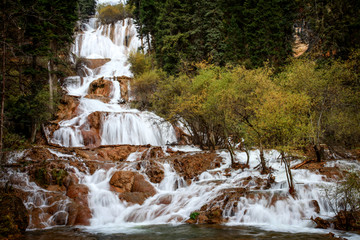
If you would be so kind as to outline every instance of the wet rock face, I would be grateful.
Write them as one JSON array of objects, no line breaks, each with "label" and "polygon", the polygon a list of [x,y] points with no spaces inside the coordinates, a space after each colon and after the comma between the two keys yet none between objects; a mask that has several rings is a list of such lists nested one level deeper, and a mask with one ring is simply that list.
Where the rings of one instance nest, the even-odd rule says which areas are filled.
[{"label": "wet rock face", "polygon": [[44,161],[40,162],[34,163],[26,168],[29,174],[31,180],[35,182],[40,186],[46,188],[50,186],[51,185],[57,185],[61,187],[64,186],[64,179],[68,176],[68,172],[65,169],[65,164],[61,162],[54,161],[48,162],[50,161]]},{"label": "wet rock face", "polygon": [[[103,78],[99,78],[91,83],[89,87],[89,95],[93,95],[94,97],[97,96],[109,98],[111,97],[112,89],[112,82],[109,80],[104,80]],[[92,98],[91,96],[90,98]]]},{"label": "wet rock face", "polygon": [[182,129],[176,126],[174,126],[175,134],[176,132],[176,137],[178,140],[178,144],[183,145],[190,144],[191,142],[191,136],[183,131]]},{"label": "wet rock face", "polygon": [[116,77],[116,79],[119,83],[121,91],[122,98],[127,102],[129,101],[129,93],[128,89],[129,89],[128,87],[132,78],[131,78],[124,76],[119,76],[121,77]]},{"label": "wet rock face", "polygon": [[162,168],[157,164],[153,161],[150,161],[146,168],[145,172],[149,179],[152,183],[160,183],[164,178],[164,172]]},{"label": "wet rock face", "polygon": [[72,118],[76,115],[76,111],[79,104],[79,100],[75,97],[67,95],[64,95],[61,100],[59,105],[58,106],[58,110],[56,114],[58,121],[63,120],[68,120]]},{"label": "wet rock face", "polygon": [[111,60],[112,59],[106,58],[102,59],[86,59],[86,62],[85,63],[89,68],[94,69],[102,66]]},{"label": "wet rock face", "polygon": [[121,193],[125,192],[129,192],[133,189],[132,188],[134,181],[134,172],[128,171],[117,171],[112,177],[109,182],[114,191]]},{"label": "wet rock face", "polygon": [[70,186],[67,192],[67,196],[73,200],[73,202],[69,207],[69,225],[88,225],[90,224],[91,214],[91,210],[89,209],[88,202],[88,191],[89,191],[88,187],[82,184],[76,184]]},{"label": "wet rock face", "polygon": [[199,154],[195,154],[191,155],[191,154],[183,156],[175,157],[173,161],[174,167],[177,172],[189,183],[190,183],[193,178],[198,176],[203,172],[207,170],[212,169],[219,166],[222,161],[222,159],[215,153],[203,153]]},{"label": "wet rock face", "polygon": [[4,237],[5,238],[16,238],[20,235],[24,233],[29,223],[29,218],[28,213],[21,199],[13,195],[4,193],[0,193],[0,238]]},{"label": "wet rock face", "polygon": [[145,179],[142,175],[134,172],[128,171],[119,171],[114,174],[110,180],[110,185],[112,190],[118,192],[120,200],[124,200],[133,203],[138,204],[142,204],[147,198],[156,194],[155,188],[148,182]]}]

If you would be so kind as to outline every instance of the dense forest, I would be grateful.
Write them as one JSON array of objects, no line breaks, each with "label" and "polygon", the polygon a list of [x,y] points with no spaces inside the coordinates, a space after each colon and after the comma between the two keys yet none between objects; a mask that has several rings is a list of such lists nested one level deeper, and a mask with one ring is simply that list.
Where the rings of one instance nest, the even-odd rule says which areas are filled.
[{"label": "dense forest", "polygon": [[[216,0],[211,2],[202,0],[190,1],[149,1],[133,0],[129,2],[135,7],[134,14],[140,36],[147,40],[144,43],[147,53],[133,53],[129,58],[135,78],[134,83],[139,107],[153,110],[160,115],[173,122],[181,121],[187,126],[193,142],[204,148],[226,147],[231,151],[237,143],[241,142],[240,147],[245,150],[253,146],[263,148],[274,148],[283,152],[307,148],[314,148],[320,161],[322,144],[335,147],[355,148],[359,146],[360,138],[360,84],[359,80],[360,40],[359,32],[360,22],[360,3],[356,1],[290,1],[286,0],[264,1],[230,1]],[[295,39],[308,47],[307,51],[299,57],[294,57]]]},{"label": "dense forest", "polygon": [[[321,158],[321,144],[351,148],[358,148],[360,137],[360,93],[359,65],[360,57],[360,2],[353,0],[342,1],[284,0],[260,1],[249,0],[229,1],[129,0],[127,4],[99,5],[95,10],[95,1],[87,0],[69,1],[8,1],[2,1],[2,93],[1,136],[5,148],[15,148],[34,139],[37,131],[43,123],[51,119],[61,95],[55,79],[72,74],[73,69],[69,62],[69,47],[79,19],[84,20],[97,11],[102,24],[111,24],[126,17],[134,17],[139,35],[143,41],[143,49],[130,55],[129,60],[134,77],[133,84],[137,96],[136,107],[153,111],[172,122],[183,122],[187,128],[193,142],[204,148],[226,147],[231,151],[239,141],[243,150],[253,147],[278,149],[284,151],[312,146]],[[307,47],[307,51],[299,57],[294,57],[295,38]]]},{"label": "dense forest", "polygon": [[61,92],[58,86],[58,79],[67,75],[71,75],[73,71],[69,59],[70,45],[72,41],[78,19],[84,20],[95,13],[96,0],[62,1],[51,1],[45,0],[37,1],[5,0],[1,3],[1,67],[2,94],[1,103],[1,129],[0,138],[2,139],[0,148],[19,148],[30,142],[34,141],[37,132],[42,124],[50,120],[56,109],[57,104],[60,100]]}]

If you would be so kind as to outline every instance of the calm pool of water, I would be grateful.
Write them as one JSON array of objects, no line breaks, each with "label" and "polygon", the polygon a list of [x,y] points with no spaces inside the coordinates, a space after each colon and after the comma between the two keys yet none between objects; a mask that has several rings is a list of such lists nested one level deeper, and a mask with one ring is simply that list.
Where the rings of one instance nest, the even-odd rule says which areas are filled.
[{"label": "calm pool of water", "polygon": [[[79,228],[61,227],[43,230],[35,230],[27,231],[25,235],[25,240],[61,240],[65,239],[72,240],[101,240],[128,239],[135,240],[139,239],[160,240],[165,240],[169,239],[174,240],[184,240],[189,239],[204,240],[219,239],[223,240],[260,239],[281,239],[304,240],[312,239],[317,240],[329,239],[326,231],[318,233],[301,233],[279,232],[263,230],[255,227],[241,226],[207,225],[179,225],[175,226],[169,225],[154,225],[150,226],[140,226],[129,228],[119,229],[118,233],[114,228],[101,230],[88,228]],[[343,233],[336,233],[351,239],[360,239],[360,235],[353,235],[341,232]],[[108,232],[106,233],[98,233],[100,232]]]}]

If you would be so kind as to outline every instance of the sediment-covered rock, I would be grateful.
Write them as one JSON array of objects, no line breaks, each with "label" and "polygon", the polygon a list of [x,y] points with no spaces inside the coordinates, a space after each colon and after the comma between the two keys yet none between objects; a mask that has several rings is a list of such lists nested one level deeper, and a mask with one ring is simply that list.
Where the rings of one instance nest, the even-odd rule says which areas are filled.
[{"label": "sediment-covered rock", "polygon": [[110,80],[106,80],[102,78],[99,78],[91,83],[89,87],[89,92],[88,90],[89,95],[98,95],[109,98],[111,97],[112,90],[113,84]]},{"label": "sediment-covered rock", "polygon": [[122,98],[127,102],[129,101],[130,97],[129,90],[129,86],[132,79],[132,78],[125,76],[120,76],[115,79],[119,82],[121,91]]},{"label": "sediment-covered rock", "polygon": [[111,189],[116,192],[120,193],[119,196],[120,200],[124,200],[133,203],[142,204],[145,200],[147,198],[156,194],[155,188],[147,181],[145,179],[141,174],[129,171],[119,171],[114,174],[110,180]]},{"label": "sediment-covered rock", "polygon": [[104,58],[100,59],[86,59],[85,63],[87,67],[91,68],[89,69],[94,69],[102,66],[111,60],[110,58]]},{"label": "sediment-covered rock", "polygon": [[203,172],[207,170],[219,167],[222,160],[216,153],[200,153],[198,154],[189,154],[182,156],[174,157],[173,161],[172,161],[175,169],[189,184],[193,178],[198,176],[199,175]]},{"label": "sediment-covered rock", "polygon": [[68,120],[76,116],[76,113],[79,102],[78,98],[68,95],[64,95],[60,101],[60,103],[58,106],[58,110],[56,114],[56,116],[57,122],[61,120]]},{"label": "sediment-covered rock", "polygon": [[[74,202],[75,203],[70,206],[71,207],[69,213],[71,213],[69,217],[70,218],[73,225],[88,225],[90,224],[91,214],[91,210],[89,209],[88,202],[88,192],[89,190],[87,186],[82,184],[75,184],[70,186],[67,192],[67,196],[73,200]],[[76,213],[76,217],[74,216]]]}]

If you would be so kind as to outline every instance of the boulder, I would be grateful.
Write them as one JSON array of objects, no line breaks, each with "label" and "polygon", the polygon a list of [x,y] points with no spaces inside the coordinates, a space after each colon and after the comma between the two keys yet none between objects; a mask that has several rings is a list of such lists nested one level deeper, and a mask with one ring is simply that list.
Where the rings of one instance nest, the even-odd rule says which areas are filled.
[{"label": "boulder", "polygon": [[[74,225],[89,225],[90,223],[91,216],[91,212],[88,205],[88,191],[89,191],[87,186],[82,184],[73,184],[75,185],[70,185],[67,192],[67,196],[73,200],[75,204],[75,205],[70,206],[73,208],[77,208],[77,214],[75,220],[73,220],[74,216],[71,217],[71,222],[72,220]],[[76,210],[75,209],[71,209],[72,213],[76,212]]]},{"label": "boulder", "polygon": [[148,197],[146,193],[140,192],[124,192],[119,194],[119,198],[120,200],[124,200],[130,203],[142,205],[147,198]]},{"label": "boulder", "polygon": [[104,113],[98,112],[94,112],[87,116],[88,120],[88,121],[90,125],[90,127],[95,129],[100,130],[101,125],[101,121],[103,114]]},{"label": "boulder", "polygon": [[154,188],[149,182],[147,182],[143,176],[139,174],[135,174],[134,177],[134,182],[132,187],[131,192],[137,192],[144,193],[149,196],[152,196],[156,194],[156,190]]},{"label": "boulder", "polygon": [[29,228],[36,228],[41,229],[46,227],[46,225],[48,225],[52,226],[55,224],[52,222],[51,221],[49,225],[49,219],[51,218],[51,214],[47,213],[47,209],[36,207],[34,208],[32,208],[29,212],[30,217],[31,215],[31,220],[29,223]]},{"label": "boulder", "polygon": [[145,179],[142,175],[134,172],[128,171],[119,171],[114,174],[110,180],[111,189],[119,193],[119,199],[129,202],[137,204],[142,204],[147,198],[156,194],[155,188],[147,181]]},{"label": "boulder", "polygon": [[94,81],[90,84],[88,93],[91,94],[100,95],[104,97],[110,97],[110,96],[112,92],[112,88],[113,84],[112,81],[108,80],[104,80],[103,78],[100,78]]},{"label": "boulder", "polygon": [[105,103],[109,103],[111,99],[109,99],[111,98],[107,96],[103,96],[102,94],[89,94],[84,97],[91,99],[95,99],[101,101]]},{"label": "boulder", "polygon": [[151,162],[150,166],[147,167],[145,171],[146,174],[151,182],[156,183],[160,183],[164,178],[164,173],[163,169],[154,162]]},{"label": "boulder", "polygon": [[319,217],[314,218],[316,219],[311,218],[312,221],[316,223],[316,228],[320,228],[325,229],[329,228],[331,224],[330,223],[328,220],[325,220]]},{"label": "boulder", "polygon": [[84,144],[86,147],[95,148],[100,146],[101,142],[99,134],[97,129],[92,128],[89,130],[81,130],[81,133],[83,137]]},{"label": "boulder", "polygon": [[310,200],[309,206],[312,208],[314,208],[314,212],[315,212],[319,214],[320,212],[320,208],[319,204],[316,200],[312,200],[311,202]]},{"label": "boulder", "polygon": [[215,153],[200,153],[196,154],[190,154],[183,156],[175,156],[173,162],[175,170],[179,173],[179,175],[183,176],[186,181],[190,184],[192,179],[196,177],[202,173],[202,172],[215,168],[217,165],[217,163],[221,163],[222,159]]},{"label": "boulder", "polygon": [[121,193],[126,192],[131,192],[134,181],[134,172],[128,171],[118,171],[113,175],[109,182],[114,191]]},{"label": "boulder", "polygon": [[129,91],[128,93],[129,86],[128,88],[130,81],[131,83],[132,78],[131,78],[124,76],[119,76],[121,77],[117,77],[116,79],[119,83],[121,91],[122,98],[127,102],[129,101]]}]

